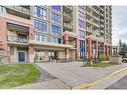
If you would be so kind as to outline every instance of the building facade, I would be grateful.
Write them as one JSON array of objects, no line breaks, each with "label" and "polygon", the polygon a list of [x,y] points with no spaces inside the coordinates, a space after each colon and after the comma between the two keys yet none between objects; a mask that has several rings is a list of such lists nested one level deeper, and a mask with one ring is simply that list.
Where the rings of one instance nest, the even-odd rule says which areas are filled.
[{"label": "building facade", "polygon": [[81,60],[87,57],[88,58],[96,58],[101,55],[104,54],[108,56],[112,55],[112,40],[111,25],[112,21],[111,20],[112,10],[111,6],[0,6],[0,48],[4,48],[8,53],[3,59],[6,63],[29,62],[33,63],[34,62],[50,61],[63,60]]}]

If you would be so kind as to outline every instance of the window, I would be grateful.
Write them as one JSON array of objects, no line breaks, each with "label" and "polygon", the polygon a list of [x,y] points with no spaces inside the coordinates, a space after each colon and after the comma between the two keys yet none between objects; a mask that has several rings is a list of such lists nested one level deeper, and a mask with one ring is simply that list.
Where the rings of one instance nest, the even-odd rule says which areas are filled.
[{"label": "window", "polygon": [[35,55],[35,60],[43,60],[45,55],[45,52],[41,50],[36,50]]},{"label": "window", "polygon": [[61,27],[53,25],[52,26],[52,34],[57,35],[61,35]]},{"label": "window", "polygon": [[37,41],[44,42],[48,42],[48,37],[44,35],[42,35],[36,34],[35,37],[36,42]]},{"label": "window", "polygon": [[41,31],[46,32],[47,30],[47,23],[45,22],[40,21],[35,19],[34,22],[34,27],[37,31]]},{"label": "window", "polygon": [[34,13],[36,17],[40,17],[46,20],[47,18],[47,13],[46,9],[40,8],[42,7],[35,6],[34,11]]},{"label": "window", "polygon": [[61,16],[54,13],[52,13],[51,16],[52,21],[55,23],[61,23]]},{"label": "window", "polygon": [[52,37],[52,42],[55,43],[61,43],[61,39],[59,38]]},{"label": "window", "polygon": [[85,32],[80,30],[79,32],[80,34],[79,33],[80,38],[86,39],[85,38]]},{"label": "window", "polygon": [[0,12],[3,12],[4,11],[4,7],[0,6]]},{"label": "window", "polygon": [[82,41],[81,39],[80,44],[80,59],[84,59],[85,57],[85,41]]},{"label": "window", "polygon": [[79,20],[79,27],[81,28],[85,28],[85,22],[81,20]]},{"label": "window", "polygon": [[52,9],[58,12],[61,12],[61,6],[51,6]]}]

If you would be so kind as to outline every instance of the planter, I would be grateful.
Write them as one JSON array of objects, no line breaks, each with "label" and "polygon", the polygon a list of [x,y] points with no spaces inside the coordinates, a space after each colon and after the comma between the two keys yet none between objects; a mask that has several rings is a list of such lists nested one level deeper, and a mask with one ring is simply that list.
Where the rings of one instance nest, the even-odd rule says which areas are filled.
[{"label": "planter", "polygon": [[111,56],[109,60],[110,63],[119,64],[121,64],[122,60],[122,56],[118,55],[114,56]]}]

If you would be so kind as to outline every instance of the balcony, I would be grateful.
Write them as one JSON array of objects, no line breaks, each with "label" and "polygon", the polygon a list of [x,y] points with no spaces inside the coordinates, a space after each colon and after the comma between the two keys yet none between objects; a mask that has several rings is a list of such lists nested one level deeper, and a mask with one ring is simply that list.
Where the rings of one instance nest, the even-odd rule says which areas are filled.
[{"label": "balcony", "polygon": [[92,24],[92,19],[86,19],[86,23],[87,22],[91,24]]},{"label": "balcony", "polygon": [[63,12],[63,14],[72,18],[73,16],[73,15],[66,12]]},{"label": "balcony", "polygon": [[99,27],[99,24],[95,22],[93,22],[93,25],[97,27]]},{"label": "balcony", "polygon": [[73,18],[73,16],[70,12],[70,14],[66,12],[63,12],[63,20],[67,22],[72,20]]},{"label": "balcony", "polygon": [[22,37],[10,35],[8,35],[8,43],[13,44],[20,44],[18,45],[22,44],[27,45],[28,43],[28,42],[27,38],[23,37],[25,38]]},{"label": "balcony", "polygon": [[70,5],[66,6],[63,6],[63,10],[69,13],[71,13],[73,10],[73,6],[68,6]]},{"label": "balcony", "polygon": [[30,10],[31,9],[20,6],[6,6],[6,12],[9,14],[13,15],[27,19],[30,19]]},{"label": "balcony", "polygon": [[87,15],[92,16],[92,12],[88,11],[86,11],[86,13]]},{"label": "balcony", "polygon": [[86,27],[86,31],[91,31],[92,33],[92,28],[90,27]]},{"label": "balcony", "polygon": [[30,10],[24,7],[18,6],[8,6],[6,7],[20,12],[27,14],[30,14]]},{"label": "balcony", "polygon": [[103,24],[99,25],[103,28],[104,28],[104,25]]},{"label": "balcony", "polygon": [[98,20],[99,22],[100,18],[98,17],[93,15],[94,19]]},{"label": "balcony", "polygon": [[73,28],[73,26],[72,25],[67,23],[63,23],[64,28],[67,28],[72,30]]}]

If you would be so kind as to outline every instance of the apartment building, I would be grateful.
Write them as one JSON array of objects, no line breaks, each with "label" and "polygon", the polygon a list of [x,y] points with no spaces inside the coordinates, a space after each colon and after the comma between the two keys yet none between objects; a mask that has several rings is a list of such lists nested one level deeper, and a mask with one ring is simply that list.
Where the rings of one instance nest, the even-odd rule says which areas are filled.
[{"label": "apartment building", "polygon": [[33,63],[34,62],[50,61],[63,60],[80,60],[85,58],[85,57],[89,58],[93,58],[97,57],[102,54],[107,54],[105,55],[110,56],[112,51],[112,45],[111,38],[112,40],[111,25],[111,6],[0,6],[0,48],[6,49],[5,50],[9,53],[3,59],[6,63],[29,62]]},{"label": "apartment building", "polygon": [[88,58],[96,58],[101,55],[103,54],[107,56],[111,56],[112,54],[112,10],[111,6],[86,6],[86,37],[87,55]]}]

